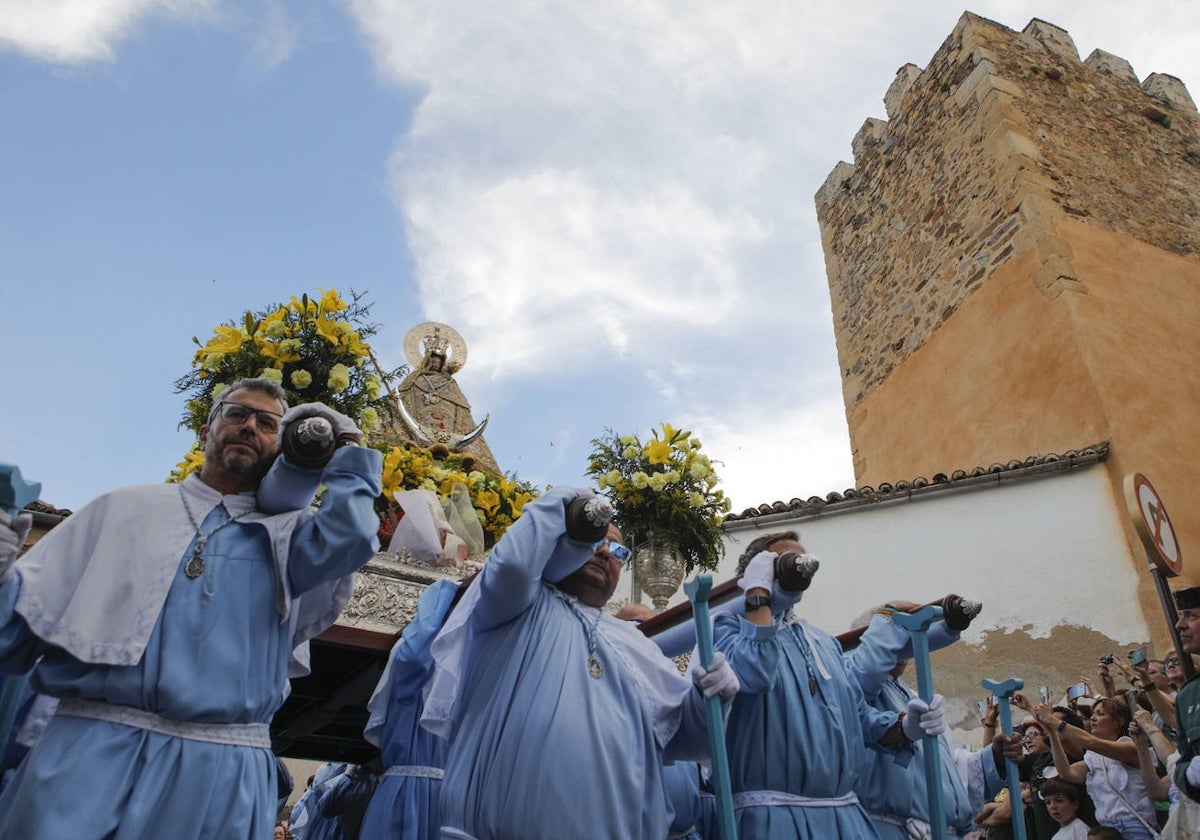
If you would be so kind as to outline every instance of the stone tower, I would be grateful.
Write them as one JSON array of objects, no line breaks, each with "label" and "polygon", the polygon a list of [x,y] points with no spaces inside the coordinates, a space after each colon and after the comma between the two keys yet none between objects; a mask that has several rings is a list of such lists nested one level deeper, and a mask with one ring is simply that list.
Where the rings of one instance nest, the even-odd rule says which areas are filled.
[{"label": "stone tower", "polygon": [[[1200,583],[1200,507],[1193,503],[1193,465],[1200,429],[1200,119],[1182,81],[1156,72],[1140,81],[1127,61],[1097,49],[1083,62],[1065,30],[1034,18],[1021,33],[966,12],[924,70],[905,64],[885,95],[887,120],[868,119],[853,140],[854,165],[839,162],[816,195],[857,481],[868,485],[1111,441],[1110,473],[1118,498],[1125,473],[1144,472],[1167,502],[1185,557],[1185,579]],[[1157,610],[1150,587],[1141,593],[1144,607]]]}]

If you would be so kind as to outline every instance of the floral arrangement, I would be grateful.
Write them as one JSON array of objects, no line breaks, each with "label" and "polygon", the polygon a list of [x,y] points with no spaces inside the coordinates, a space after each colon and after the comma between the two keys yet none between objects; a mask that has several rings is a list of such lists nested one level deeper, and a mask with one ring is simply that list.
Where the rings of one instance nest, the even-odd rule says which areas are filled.
[{"label": "floral arrangement", "polygon": [[382,480],[382,496],[376,501],[376,508],[384,525],[381,531],[381,541],[392,536],[389,529],[394,530],[398,508],[394,500],[395,494],[403,490],[420,489],[433,491],[443,498],[448,497],[456,483],[466,487],[488,545],[493,544],[522,513],[523,506],[540,494],[534,487],[512,475],[496,475],[474,469],[470,460],[452,454],[437,460],[429,450],[406,445],[392,447],[385,452]]},{"label": "floral arrangement", "polygon": [[[381,411],[390,417],[393,409],[382,390],[399,375],[365,363],[374,358],[367,339],[377,332],[378,326],[367,321],[371,306],[353,291],[348,303],[336,289],[320,290],[320,298],[293,297],[285,304],[274,304],[258,312],[245,312],[241,321],[219,325],[206,343],[193,336],[196,346],[192,370],[175,381],[176,392],[189,394],[180,425],[199,433],[214,403],[233,380],[245,377],[271,378],[283,387],[290,405],[320,401],[350,417],[368,434],[382,425]],[[196,444],[172,472],[167,481],[179,481],[203,466],[203,454]]]},{"label": "floral arrangement", "polygon": [[627,540],[635,548],[654,542],[667,544],[681,555],[689,572],[696,568],[715,570],[724,551],[719,528],[724,513],[730,511],[730,503],[722,491],[714,488],[720,482],[709,458],[701,452],[702,446],[698,438],[688,431],[676,429],[664,422],[645,444],[634,435],[618,435],[611,430],[594,440],[587,473],[615,506],[616,520]]}]

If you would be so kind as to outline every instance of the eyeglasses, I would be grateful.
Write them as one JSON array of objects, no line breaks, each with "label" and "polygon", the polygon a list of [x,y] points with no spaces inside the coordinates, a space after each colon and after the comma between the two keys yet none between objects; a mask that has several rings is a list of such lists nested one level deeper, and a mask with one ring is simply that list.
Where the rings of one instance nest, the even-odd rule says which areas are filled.
[{"label": "eyeglasses", "polygon": [[245,424],[251,416],[255,416],[258,429],[269,434],[277,433],[282,415],[264,410],[252,408],[241,404],[220,402],[214,409],[214,414],[219,414],[222,420],[231,425],[238,426]]},{"label": "eyeglasses", "polygon": [[598,552],[602,548],[606,548],[609,555],[623,565],[631,558],[631,550],[619,542],[611,539],[601,539],[594,545],[594,552]]},{"label": "eyeglasses", "polygon": [[1164,666],[1181,665],[1181,660],[1176,657],[1172,657],[1164,660]]}]

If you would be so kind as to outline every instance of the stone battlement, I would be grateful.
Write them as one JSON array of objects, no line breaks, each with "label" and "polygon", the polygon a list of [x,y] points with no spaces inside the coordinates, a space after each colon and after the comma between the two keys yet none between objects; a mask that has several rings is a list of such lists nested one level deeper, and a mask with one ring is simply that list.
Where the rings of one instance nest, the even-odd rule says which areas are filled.
[{"label": "stone battlement", "polygon": [[854,164],[838,163],[816,195],[848,411],[887,378],[892,369],[923,344],[996,269],[1021,249],[1036,249],[1038,269],[1032,282],[1048,297],[1087,291],[1070,270],[1070,246],[1045,235],[1054,218],[1070,218],[1123,234],[1175,254],[1200,258],[1200,114],[1182,81],[1155,72],[1140,81],[1127,60],[1097,49],[1082,62],[1067,31],[1035,18],[1020,32],[966,12],[924,70],[910,64],[901,67],[884,97],[887,120],[868,119],[852,140]]}]

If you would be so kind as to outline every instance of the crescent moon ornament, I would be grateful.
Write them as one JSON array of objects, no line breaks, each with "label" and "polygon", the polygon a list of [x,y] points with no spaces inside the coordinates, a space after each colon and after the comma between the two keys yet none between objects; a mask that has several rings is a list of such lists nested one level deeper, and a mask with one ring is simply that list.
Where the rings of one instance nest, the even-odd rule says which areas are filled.
[{"label": "crescent moon ornament", "polygon": [[480,438],[490,419],[490,413],[471,431],[463,435],[457,435],[441,429],[432,429],[420,423],[408,410],[404,403],[403,399],[398,397],[396,401],[397,407],[403,421],[417,439],[418,443],[428,448],[436,444],[441,444],[453,451],[458,451]]}]

